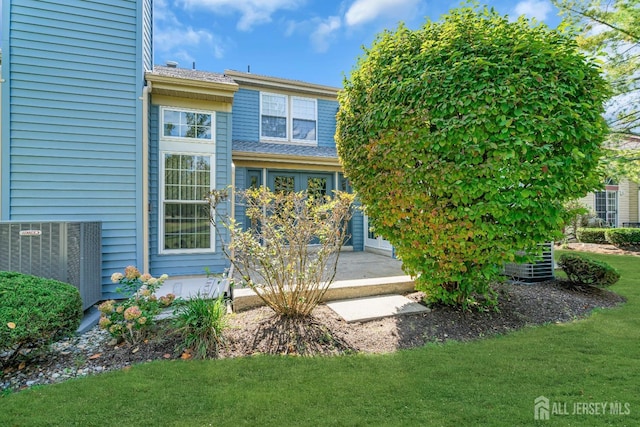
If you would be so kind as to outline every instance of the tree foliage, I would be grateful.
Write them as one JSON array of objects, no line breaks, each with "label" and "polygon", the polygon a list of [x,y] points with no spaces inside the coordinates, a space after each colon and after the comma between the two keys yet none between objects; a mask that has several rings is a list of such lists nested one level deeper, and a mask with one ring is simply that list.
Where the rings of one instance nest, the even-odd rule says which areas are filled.
[{"label": "tree foliage", "polygon": [[563,13],[566,19],[576,27],[580,33],[577,39],[579,47],[593,56],[602,59],[606,78],[610,81],[614,95],[622,95],[613,106],[615,114],[609,119],[612,131],[624,134],[640,135],[640,110],[637,105],[640,95],[640,5],[638,0],[554,0],[553,2]]},{"label": "tree foliage", "polygon": [[605,78],[610,82],[614,96],[608,104],[606,117],[609,123],[612,133],[610,142],[611,150],[604,159],[609,175],[629,178],[640,182],[640,143],[629,136],[640,136],[640,5],[639,0],[554,0],[553,2],[562,12],[566,20],[571,23],[578,33],[577,42],[581,49],[602,61]]},{"label": "tree foliage", "polygon": [[465,8],[452,11],[439,22],[429,22],[414,32],[401,25],[396,31],[384,31],[361,56],[339,96],[340,107],[336,134],[339,155],[345,170],[366,209],[375,232],[393,243],[407,273],[415,277],[418,288],[426,291],[428,299],[463,305],[473,304],[475,294],[491,295],[489,283],[501,274],[503,262],[513,261],[517,251],[526,250],[537,253],[537,244],[559,238],[566,213],[561,204],[595,189],[601,181],[598,166],[607,129],[602,113],[608,90],[598,68],[577,51],[576,43],[569,36],[522,18],[512,23],[492,10]]}]

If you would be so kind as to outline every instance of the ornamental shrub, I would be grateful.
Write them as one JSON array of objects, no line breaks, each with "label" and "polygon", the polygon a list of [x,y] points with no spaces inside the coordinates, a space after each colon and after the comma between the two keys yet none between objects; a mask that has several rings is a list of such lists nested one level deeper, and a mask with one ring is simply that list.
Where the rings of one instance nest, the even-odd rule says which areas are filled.
[{"label": "ornamental shrub", "polygon": [[335,276],[339,254],[347,235],[348,223],[352,215],[353,195],[336,190],[332,197],[309,193],[305,191],[295,192],[279,191],[273,192],[266,187],[236,191],[236,199],[245,205],[245,210],[250,226],[245,229],[232,218],[220,216],[217,207],[228,198],[227,190],[213,190],[209,193],[210,217],[220,236],[222,227],[230,232],[230,243],[223,246],[223,250],[246,286],[253,290],[264,303],[278,314],[287,317],[300,317],[309,316],[325,294]]},{"label": "ornamental shrub", "polygon": [[617,246],[636,245],[640,245],[640,229],[636,228],[612,228],[610,229],[606,229],[605,233],[605,237],[606,241],[612,244]]},{"label": "ornamental shrub", "polygon": [[21,348],[35,348],[43,346],[63,337],[74,334],[78,328],[83,315],[81,298],[78,289],[71,285],[54,280],[13,272],[0,272],[0,349],[11,352],[10,358],[17,357]]},{"label": "ornamental shrub", "polygon": [[168,277],[164,274],[157,279],[146,273],[142,274],[135,266],[128,266],[123,273],[116,272],[111,277],[112,282],[122,285],[115,290],[128,298],[122,301],[109,300],[102,303],[98,306],[101,316],[99,320],[99,327],[108,331],[112,337],[134,344],[138,343],[147,337],[154,329],[156,325],[156,317],[162,309],[168,307],[173,303],[175,297],[172,293],[159,298],[154,294]]},{"label": "ornamental shrub", "polygon": [[585,285],[601,287],[609,286],[614,284],[619,280],[620,276],[617,270],[612,267],[607,263],[589,258],[578,254],[561,254],[558,264],[566,274],[568,279],[572,284],[580,286]]},{"label": "ornamental shrub", "polygon": [[535,256],[541,243],[560,240],[568,214],[563,205],[566,201],[579,198],[598,188],[603,179],[598,167],[608,129],[602,115],[609,90],[596,64],[580,53],[572,35],[520,17],[515,22],[488,9],[460,8],[414,31],[404,27],[382,33],[359,59],[339,96],[336,137],[339,157],[347,175],[364,206],[374,232],[392,242],[406,272],[416,278],[416,287],[426,292],[428,299],[464,306],[475,304],[477,295],[490,296],[490,281],[499,279],[504,263],[515,261],[518,250]]},{"label": "ornamental shrub", "polygon": [[197,296],[178,302],[174,311],[176,332],[181,336],[183,341],[178,350],[190,351],[194,358],[201,359],[217,356],[220,348],[224,343],[223,332],[228,325],[228,321],[226,300],[222,297],[215,299],[209,299],[199,294]]},{"label": "ornamental shrub", "polygon": [[578,228],[576,235],[579,242],[584,243],[605,244],[608,242],[605,233],[610,229],[606,228]]}]

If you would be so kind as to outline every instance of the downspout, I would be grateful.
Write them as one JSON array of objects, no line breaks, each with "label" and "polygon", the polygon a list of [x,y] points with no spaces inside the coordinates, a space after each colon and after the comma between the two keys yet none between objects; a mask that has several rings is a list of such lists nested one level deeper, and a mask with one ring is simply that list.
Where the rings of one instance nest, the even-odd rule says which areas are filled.
[{"label": "downspout", "polygon": [[231,192],[230,199],[231,203],[230,210],[230,214],[232,219],[235,219],[235,196],[236,176],[235,178],[236,171],[236,167],[234,163],[232,161],[231,166]]},{"label": "downspout", "polygon": [[[231,202],[230,211],[230,217],[232,221],[235,221],[235,191],[236,179],[235,175],[236,171],[236,167],[232,160],[231,165],[231,187],[230,204]],[[228,273],[228,278],[232,280],[234,273],[234,260],[235,258],[234,253],[234,249],[232,249],[230,255],[230,260],[231,262]],[[233,298],[233,288],[231,287],[229,292],[232,300]],[[231,244],[231,232],[229,232],[229,241]],[[224,244],[223,242],[220,244]]]},{"label": "downspout", "polygon": [[143,272],[149,272],[149,220],[149,216],[151,208],[149,202],[149,106],[149,95],[151,92],[151,82],[147,81],[142,93],[142,183],[142,209],[143,255]]}]

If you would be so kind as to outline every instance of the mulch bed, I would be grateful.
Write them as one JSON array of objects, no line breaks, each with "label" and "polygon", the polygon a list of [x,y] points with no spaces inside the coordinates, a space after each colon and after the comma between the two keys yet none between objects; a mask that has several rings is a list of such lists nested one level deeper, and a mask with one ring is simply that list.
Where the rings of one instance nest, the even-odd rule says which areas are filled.
[{"label": "mulch bed", "polygon": [[[608,290],[594,289],[588,291],[571,289],[563,281],[555,280],[534,284],[501,284],[495,289],[499,294],[498,310],[478,311],[467,311],[444,305],[431,306],[431,312],[393,317],[359,323],[347,323],[325,305],[318,306],[310,319],[286,319],[275,316],[269,308],[262,307],[232,314],[229,327],[225,333],[225,345],[218,356],[222,358],[242,357],[259,354],[294,355],[301,356],[334,355],[360,352],[369,353],[383,353],[452,340],[467,341],[510,332],[526,326],[557,322],[565,322],[588,315],[595,308],[613,307],[624,302],[624,298]],[[188,358],[189,354],[178,350],[180,342],[178,336],[163,332],[136,347],[125,344],[116,345],[104,334],[96,333],[98,343],[94,342],[89,352],[79,358],[77,351],[54,351],[40,355],[26,364],[5,368],[0,383],[9,381],[7,377],[20,373],[22,385],[34,377],[45,378],[44,382],[48,382],[47,373],[65,366],[90,373],[119,369],[130,365],[154,360]],[[597,248],[581,246],[580,250],[608,253],[604,247]],[[421,302],[423,294],[415,292],[405,296]],[[578,249],[575,244],[569,244],[570,249]]]}]

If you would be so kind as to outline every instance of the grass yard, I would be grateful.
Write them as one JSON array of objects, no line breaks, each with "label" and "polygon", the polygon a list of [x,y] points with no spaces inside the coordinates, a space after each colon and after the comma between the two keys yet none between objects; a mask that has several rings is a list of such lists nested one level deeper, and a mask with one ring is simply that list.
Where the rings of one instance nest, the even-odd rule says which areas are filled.
[{"label": "grass yard", "polygon": [[[136,366],[130,369],[28,390],[0,398],[0,426],[57,425],[215,426],[220,425],[434,425],[455,426],[478,425],[578,425],[640,425],[640,257],[588,254],[593,258],[604,260],[620,270],[622,278],[612,289],[628,298],[626,305],[615,309],[598,311],[587,319],[526,329],[508,335],[467,343],[436,344],[388,355],[352,356],[326,358],[258,357],[212,361],[166,361]],[[534,421],[534,399],[542,395],[550,400],[548,421]],[[574,408],[591,413],[574,415]],[[595,402],[607,402],[605,407],[595,406]]]}]

